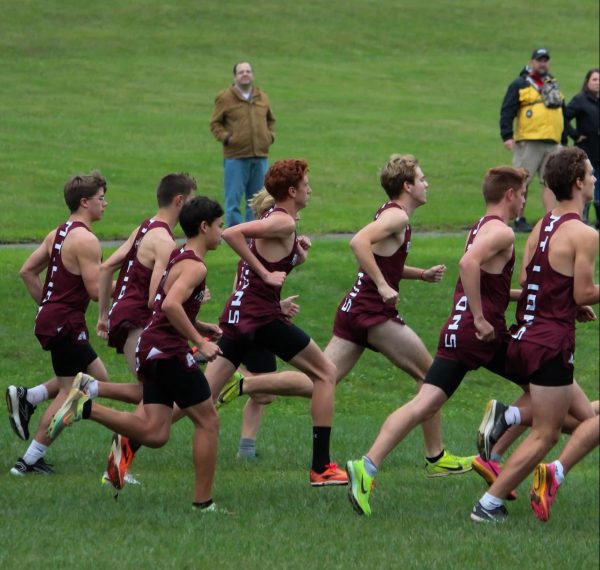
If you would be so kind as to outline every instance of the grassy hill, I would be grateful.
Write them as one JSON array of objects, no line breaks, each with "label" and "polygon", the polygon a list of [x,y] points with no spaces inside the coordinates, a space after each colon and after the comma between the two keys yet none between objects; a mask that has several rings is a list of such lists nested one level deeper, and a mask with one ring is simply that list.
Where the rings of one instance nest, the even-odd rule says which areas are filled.
[{"label": "grassy hill", "polygon": [[[480,209],[479,189],[482,175],[489,166],[510,162],[511,157],[502,147],[498,132],[499,106],[507,86],[526,62],[533,48],[544,44],[551,51],[553,69],[568,99],[579,89],[586,70],[598,64],[598,4],[592,0],[573,3],[555,0],[536,5],[513,0],[497,3],[463,0],[459,2],[375,1],[254,2],[114,1],[92,4],[78,0],[50,3],[37,0],[6,5],[0,24],[0,61],[2,68],[0,149],[0,241],[37,239],[66,216],[60,191],[70,173],[98,168],[108,177],[110,210],[97,231],[104,237],[125,236],[143,214],[154,212],[154,190],[160,177],[169,171],[186,170],[197,176],[203,193],[222,199],[222,152],[207,128],[215,94],[230,83],[232,63],[247,59],[254,64],[257,83],[269,93],[277,121],[277,139],[270,158],[305,157],[310,163],[315,198],[303,221],[303,232],[353,231],[364,223],[383,196],[377,182],[377,170],[393,151],[416,153],[431,183],[430,206],[419,212],[414,222],[430,228],[454,228],[469,224]],[[528,213],[533,219],[541,214],[537,183],[533,185]]]}]

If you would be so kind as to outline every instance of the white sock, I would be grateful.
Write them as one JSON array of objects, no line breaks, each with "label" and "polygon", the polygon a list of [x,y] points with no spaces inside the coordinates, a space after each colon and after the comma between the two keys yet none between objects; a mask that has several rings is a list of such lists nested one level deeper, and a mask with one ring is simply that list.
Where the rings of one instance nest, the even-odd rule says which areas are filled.
[{"label": "white sock", "polygon": [[505,412],[504,416],[505,420],[508,425],[519,425],[521,422],[521,416],[519,408],[514,406],[509,406]]},{"label": "white sock", "polygon": [[374,477],[377,475],[378,471],[377,467],[375,465],[368,456],[363,456],[364,466],[365,464],[365,470],[370,477]]},{"label": "white sock", "polygon": [[504,501],[503,500],[492,495],[488,493],[485,493],[479,502],[480,502],[481,506],[487,510],[492,510],[503,505]]},{"label": "white sock", "polygon": [[95,379],[91,379],[93,380],[90,380],[87,386],[87,390],[90,397],[92,399],[97,398],[99,389],[98,385],[98,381]]},{"label": "white sock", "polygon": [[562,464],[559,460],[555,460],[553,463],[555,467],[555,476],[556,480],[559,485],[563,482],[565,478],[565,474],[563,465]]},{"label": "white sock", "polygon": [[27,390],[26,399],[29,403],[35,406],[44,401],[48,399],[49,396],[48,391],[45,385],[41,384]]},{"label": "white sock", "polygon": [[26,452],[23,456],[23,460],[27,465],[31,465],[35,464],[38,460],[44,456],[48,449],[48,447],[40,443],[33,439],[29,447]]}]

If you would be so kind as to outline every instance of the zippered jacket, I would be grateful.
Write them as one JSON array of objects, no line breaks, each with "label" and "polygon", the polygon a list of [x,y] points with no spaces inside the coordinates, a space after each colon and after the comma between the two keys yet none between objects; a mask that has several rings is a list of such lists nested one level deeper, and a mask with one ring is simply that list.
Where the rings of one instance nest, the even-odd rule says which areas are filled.
[{"label": "zippered jacket", "polygon": [[[525,67],[517,79],[509,85],[502,104],[500,118],[500,133],[503,140],[513,139],[517,141],[530,140],[560,143],[563,138],[563,133],[565,128],[563,111],[564,101],[562,106],[550,108],[545,105],[542,98],[541,88]],[[554,81],[553,77],[549,75],[544,79],[548,81]]]},{"label": "zippered jacket", "polygon": [[215,138],[223,144],[223,153],[225,158],[236,158],[267,157],[269,148],[274,141],[275,136],[274,132],[275,120],[266,93],[254,86],[251,99],[247,100],[232,86],[229,88],[219,93],[216,98],[214,111],[210,121],[210,128]]}]

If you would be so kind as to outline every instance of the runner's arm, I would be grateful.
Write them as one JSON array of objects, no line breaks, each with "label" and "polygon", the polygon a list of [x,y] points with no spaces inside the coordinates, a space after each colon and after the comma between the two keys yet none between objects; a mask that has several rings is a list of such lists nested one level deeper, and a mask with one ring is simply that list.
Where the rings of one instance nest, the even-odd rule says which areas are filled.
[{"label": "runner's arm", "polygon": [[596,231],[584,225],[575,240],[574,283],[574,299],[577,305],[587,305],[598,304],[600,296],[599,289],[599,284],[594,284],[594,264],[598,249],[598,237]]},{"label": "runner's arm", "polygon": [[398,292],[387,283],[375,259],[373,249],[374,245],[395,234],[404,234],[408,223],[408,217],[404,211],[396,209],[391,209],[386,211],[378,218],[360,230],[350,241],[350,246],[359,264],[374,282],[385,304],[396,304],[398,297]]},{"label": "runner's arm", "polygon": [[28,258],[21,268],[19,274],[31,296],[38,305],[42,302],[43,283],[40,277],[41,272],[48,267],[51,258],[49,254],[55,232],[51,232]]}]

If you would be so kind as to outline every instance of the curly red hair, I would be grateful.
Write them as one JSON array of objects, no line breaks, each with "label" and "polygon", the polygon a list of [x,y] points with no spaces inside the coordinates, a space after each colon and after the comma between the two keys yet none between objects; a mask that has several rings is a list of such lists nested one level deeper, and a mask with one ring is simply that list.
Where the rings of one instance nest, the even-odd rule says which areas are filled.
[{"label": "curly red hair", "polygon": [[287,196],[290,187],[297,187],[304,177],[308,170],[308,165],[306,161],[298,159],[289,159],[287,160],[281,160],[276,162],[270,167],[265,176],[265,187],[269,194],[277,201],[284,200]]}]

